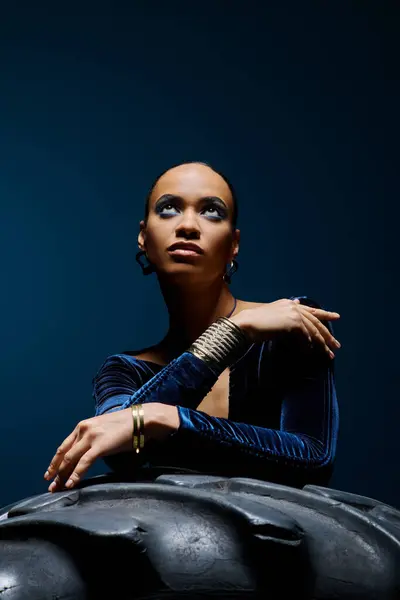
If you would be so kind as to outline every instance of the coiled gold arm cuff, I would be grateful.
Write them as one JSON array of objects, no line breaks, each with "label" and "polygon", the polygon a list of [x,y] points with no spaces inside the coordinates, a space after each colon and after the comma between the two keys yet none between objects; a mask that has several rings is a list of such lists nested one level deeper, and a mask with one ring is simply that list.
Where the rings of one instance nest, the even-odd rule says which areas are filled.
[{"label": "coiled gold arm cuff", "polygon": [[238,358],[243,351],[248,347],[250,343],[247,337],[239,326],[226,317],[220,317],[205,330],[195,342],[193,342],[188,351],[210,365],[213,370],[221,373]]}]

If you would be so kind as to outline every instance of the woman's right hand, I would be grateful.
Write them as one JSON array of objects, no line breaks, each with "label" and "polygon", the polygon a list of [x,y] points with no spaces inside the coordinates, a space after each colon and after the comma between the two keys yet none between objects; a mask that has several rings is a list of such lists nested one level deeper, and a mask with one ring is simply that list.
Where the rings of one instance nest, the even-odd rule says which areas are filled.
[{"label": "woman's right hand", "polygon": [[321,321],[335,320],[341,317],[338,313],[314,308],[301,304],[299,299],[292,300],[286,299],[281,299],[270,303],[262,304],[254,308],[245,309],[230,319],[243,330],[250,342],[261,342],[270,339],[280,332],[298,333],[307,337],[310,343],[315,341],[323,346],[331,358],[335,357],[329,346],[335,349],[340,348],[340,344],[331,334],[329,330]]}]

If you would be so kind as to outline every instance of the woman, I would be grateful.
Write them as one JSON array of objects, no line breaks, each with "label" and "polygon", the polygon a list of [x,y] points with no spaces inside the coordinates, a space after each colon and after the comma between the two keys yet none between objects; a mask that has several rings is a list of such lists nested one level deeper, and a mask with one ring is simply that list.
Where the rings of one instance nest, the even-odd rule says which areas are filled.
[{"label": "woman", "polygon": [[[332,348],[340,347],[329,321],[341,317],[338,313],[327,311],[305,296],[265,303],[251,302],[234,298],[229,289],[230,276],[237,269],[240,235],[236,225],[238,207],[234,190],[226,178],[204,162],[187,162],[170,168],[157,178],[147,198],[145,219],[140,223],[138,260],[145,275],[155,271],[169,314],[169,331],[158,344],[140,351],[130,351],[108,357],[94,379],[95,416],[81,421],[59,447],[45,475],[46,480],[55,479],[49,488],[51,492],[76,486],[96,459],[101,457],[116,471],[133,473],[137,467],[168,465],[212,473],[248,476],[301,487],[308,483],[326,484],[330,477],[335,454],[338,429],[338,409],[335,389]],[[149,263],[146,267],[141,261],[145,254]],[[232,267],[226,272],[227,262]]]}]

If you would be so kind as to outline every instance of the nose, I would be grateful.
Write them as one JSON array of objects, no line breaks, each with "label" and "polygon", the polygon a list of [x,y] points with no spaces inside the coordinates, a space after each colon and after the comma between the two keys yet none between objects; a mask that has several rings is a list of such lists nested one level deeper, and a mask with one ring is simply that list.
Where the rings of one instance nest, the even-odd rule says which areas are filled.
[{"label": "nose", "polygon": [[194,211],[184,211],[181,219],[177,227],[176,234],[182,236],[198,239],[200,236],[200,231],[197,220],[195,216]]}]

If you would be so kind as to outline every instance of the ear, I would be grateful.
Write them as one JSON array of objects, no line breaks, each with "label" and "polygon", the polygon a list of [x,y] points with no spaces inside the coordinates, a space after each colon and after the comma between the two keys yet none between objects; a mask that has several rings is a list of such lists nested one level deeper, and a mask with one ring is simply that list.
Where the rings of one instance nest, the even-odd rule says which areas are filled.
[{"label": "ear", "polygon": [[240,240],[240,230],[236,229],[234,233],[234,238],[232,244],[232,259],[236,259],[237,256],[239,252]]},{"label": "ear", "polygon": [[145,230],[146,228],[144,220],[140,221],[140,231],[138,235],[138,245],[141,250],[146,250],[146,232]]}]

